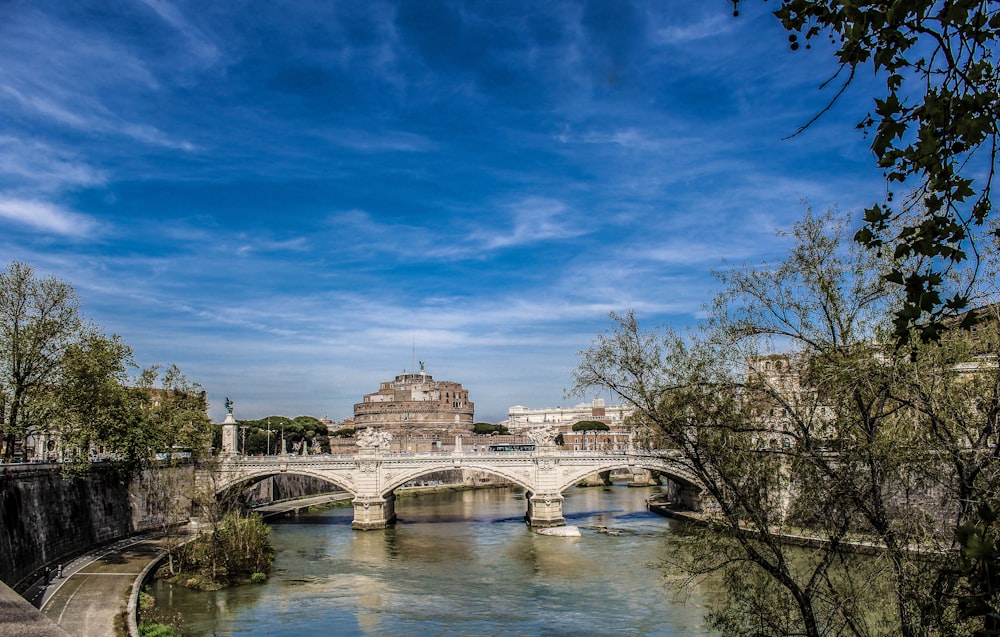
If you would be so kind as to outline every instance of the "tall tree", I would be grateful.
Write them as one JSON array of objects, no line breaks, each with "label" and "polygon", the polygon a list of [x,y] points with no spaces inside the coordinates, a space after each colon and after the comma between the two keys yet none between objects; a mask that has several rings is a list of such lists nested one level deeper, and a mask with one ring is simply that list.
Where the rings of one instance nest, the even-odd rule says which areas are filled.
[{"label": "tall tree", "polygon": [[[897,339],[935,340],[946,326],[941,317],[964,310],[969,304],[969,289],[945,290],[944,279],[951,269],[971,259],[975,268],[984,242],[997,241],[997,228],[990,224],[992,180],[997,167],[1000,76],[996,55],[1000,23],[1000,4],[995,0],[782,0],[774,13],[788,32],[791,49],[810,48],[817,39],[828,39],[830,46],[821,41],[816,48],[833,51],[838,69],[823,85],[839,81],[832,103],[847,90],[858,71],[870,65],[885,84],[885,91],[873,97],[872,111],[859,117],[858,128],[871,139],[871,149],[887,183],[886,196],[865,211],[865,224],[854,237],[866,247],[890,246],[897,257],[919,256],[923,259],[903,261],[884,275],[904,292],[904,302],[896,311],[895,332]],[[912,195],[893,196],[901,190]]]},{"label": "tall tree", "polygon": [[212,437],[212,425],[207,413],[207,404],[205,392],[199,384],[188,379],[177,365],[170,365],[160,376],[159,367],[145,369],[137,380],[135,389],[142,405],[140,425],[147,432],[150,451],[170,453],[181,450],[191,453],[194,458],[202,457],[208,452]]},{"label": "tall tree", "polygon": [[[996,571],[984,542],[1000,539],[979,511],[992,504],[1000,487],[1000,460],[996,445],[1000,374],[994,359],[976,358],[996,341],[1000,320],[982,324],[976,348],[965,333],[938,344],[917,344],[919,356],[895,355],[891,312],[901,298],[883,274],[901,265],[893,253],[867,251],[848,239],[848,224],[829,214],[807,217],[792,231],[793,247],[781,263],[735,269],[721,276],[725,287],[711,307],[706,325],[693,334],[642,331],[632,313],[616,318],[616,328],[583,353],[574,381],[581,393],[595,387],[612,390],[637,409],[637,418],[701,480],[713,528],[732,540],[692,546],[685,566],[692,574],[719,572],[729,587],[729,603],[713,616],[726,635],[971,635],[990,628],[988,609],[997,610]],[[811,550],[789,549],[782,538],[804,531],[823,541]],[[860,564],[846,547],[851,539],[863,538],[878,558]],[[941,561],[917,559],[919,550],[944,557]]]},{"label": "tall tree", "polygon": [[43,428],[51,422],[54,407],[53,390],[58,382],[64,349],[79,338],[82,325],[77,297],[72,285],[53,277],[39,277],[30,265],[14,261],[0,275],[0,404],[2,416],[0,427],[4,449],[3,458],[8,461],[13,458],[16,446],[32,428]]},{"label": "tall tree", "polygon": [[148,445],[141,440],[146,430],[138,426],[139,404],[129,387],[128,369],[132,366],[132,349],[117,335],[108,337],[89,326],[77,341],[68,345],[63,353],[56,394],[59,411],[56,421],[67,467],[86,469],[91,451],[102,451],[132,467],[148,456]]}]

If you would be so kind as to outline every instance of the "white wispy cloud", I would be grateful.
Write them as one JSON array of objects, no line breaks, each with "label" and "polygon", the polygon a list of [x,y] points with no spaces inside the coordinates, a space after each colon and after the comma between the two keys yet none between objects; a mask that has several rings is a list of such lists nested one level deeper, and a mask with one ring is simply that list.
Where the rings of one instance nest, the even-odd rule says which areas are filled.
[{"label": "white wispy cloud", "polygon": [[194,55],[204,63],[213,63],[219,58],[219,51],[217,46],[202,30],[198,28],[174,5],[163,0],[141,0],[162,19],[185,37],[188,46],[184,47],[187,52]]},{"label": "white wispy cloud", "polygon": [[16,199],[0,199],[0,218],[33,228],[43,232],[79,238],[87,238],[96,232],[98,225],[92,218],[48,202],[34,200]]},{"label": "white wispy cloud", "polygon": [[675,18],[667,24],[655,24],[650,30],[650,37],[653,44],[661,46],[670,46],[683,45],[711,38],[716,40],[720,34],[733,31],[738,28],[739,24],[735,22],[731,16],[722,11],[703,13],[698,21],[692,21]]},{"label": "white wispy cloud", "polygon": [[481,244],[487,249],[496,249],[548,241],[559,241],[578,237],[589,233],[591,229],[582,223],[579,215],[574,215],[572,210],[562,201],[543,197],[527,197],[507,206],[512,226],[508,228],[491,228],[474,232],[470,238]]},{"label": "white wispy cloud", "polygon": [[129,138],[146,144],[190,151],[195,148],[188,141],[175,139],[151,121],[137,120],[135,112],[145,112],[150,120],[153,114],[146,108],[122,108],[122,98],[143,91],[157,91],[161,82],[134,48],[123,42],[103,37],[99,28],[83,23],[72,24],[26,8],[10,15],[0,47],[0,59],[18,59],[18,64],[0,65],[0,106],[22,116],[92,134]]},{"label": "white wispy cloud", "polygon": [[405,131],[371,130],[373,131],[340,129],[321,133],[320,136],[333,144],[345,147],[359,152],[368,153],[393,152],[430,152],[438,149],[438,144],[432,139],[424,135]]},{"label": "white wispy cloud", "polygon": [[107,176],[103,171],[91,167],[74,153],[41,141],[20,138],[12,136],[0,135],[0,179],[7,178],[16,190],[49,191],[56,191],[64,188],[101,185],[106,182]]},{"label": "white wispy cloud", "polygon": [[250,236],[242,233],[237,239],[239,243],[234,250],[235,254],[242,257],[263,253],[301,253],[309,251],[311,247],[309,239],[305,237],[294,237],[286,239],[274,239],[257,236]]}]

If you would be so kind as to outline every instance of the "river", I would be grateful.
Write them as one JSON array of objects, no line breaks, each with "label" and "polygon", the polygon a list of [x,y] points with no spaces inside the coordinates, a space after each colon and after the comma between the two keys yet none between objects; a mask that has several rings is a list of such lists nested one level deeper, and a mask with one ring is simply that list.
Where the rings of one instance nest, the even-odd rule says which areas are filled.
[{"label": "river", "polygon": [[[683,598],[668,588],[669,572],[661,565],[669,542],[677,541],[677,523],[647,511],[644,502],[657,488],[612,487],[568,489],[563,509],[568,524],[582,528],[580,538],[547,537],[531,532],[523,523],[524,495],[505,489],[452,492],[396,499],[397,526],[383,531],[351,531],[352,508],[344,507],[274,521],[270,537],[278,552],[268,582],[215,592],[200,592],[158,583],[152,588],[161,612],[180,615],[185,635],[336,636],[598,636],[621,635],[665,637],[715,635],[705,624],[700,590],[686,590]],[[614,535],[586,527],[608,527]]]}]

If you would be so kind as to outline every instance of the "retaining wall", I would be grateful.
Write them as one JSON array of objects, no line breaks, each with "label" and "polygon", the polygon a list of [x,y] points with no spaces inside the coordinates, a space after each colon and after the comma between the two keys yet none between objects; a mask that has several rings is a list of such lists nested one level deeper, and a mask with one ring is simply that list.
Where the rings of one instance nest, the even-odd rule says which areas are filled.
[{"label": "retaining wall", "polygon": [[114,472],[97,466],[86,476],[70,480],[64,478],[58,465],[36,464],[12,465],[0,464],[0,580],[18,590],[23,581],[46,565],[80,553],[91,547],[125,537],[136,531],[128,486],[122,483]]}]

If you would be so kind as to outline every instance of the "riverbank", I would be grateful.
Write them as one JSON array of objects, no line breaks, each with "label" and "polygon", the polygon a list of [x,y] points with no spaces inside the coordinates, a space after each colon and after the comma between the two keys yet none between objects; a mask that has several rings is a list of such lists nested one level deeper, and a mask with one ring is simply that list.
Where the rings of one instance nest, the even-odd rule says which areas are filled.
[{"label": "riverbank", "polygon": [[452,483],[450,484],[406,487],[402,487],[395,490],[396,497],[400,498],[419,497],[417,496],[439,493],[447,493],[491,489],[503,489],[510,488],[510,485],[489,483],[479,484]]},{"label": "riverbank", "polygon": [[[662,501],[663,495],[654,495],[647,500],[647,506],[649,510],[662,516],[683,521],[700,526],[709,526],[712,521],[708,515],[699,512],[679,510]],[[791,546],[816,549],[826,549],[831,547],[831,541],[820,537],[804,534],[781,532],[772,532],[773,537],[777,538],[780,543]],[[842,540],[836,546],[850,552],[863,555],[878,555],[885,551],[885,547],[872,542]],[[936,554],[932,555],[918,549],[914,549],[913,554],[921,558],[929,559],[934,556],[941,557]],[[738,531],[745,537],[753,537],[758,533],[753,529],[745,528]]]}]

